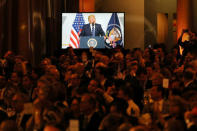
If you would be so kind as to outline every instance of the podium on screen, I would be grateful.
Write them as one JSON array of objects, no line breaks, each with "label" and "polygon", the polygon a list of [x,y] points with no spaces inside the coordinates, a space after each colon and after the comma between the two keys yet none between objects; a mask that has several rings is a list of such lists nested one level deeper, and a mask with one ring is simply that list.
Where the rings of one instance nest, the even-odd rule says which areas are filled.
[{"label": "podium on screen", "polygon": [[96,36],[95,37],[89,36],[82,36],[81,38],[80,36],[80,41],[79,48],[90,48],[91,47],[100,49],[98,48],[102,49],[100,48],[105,48],[105,44],[104,37]]}]

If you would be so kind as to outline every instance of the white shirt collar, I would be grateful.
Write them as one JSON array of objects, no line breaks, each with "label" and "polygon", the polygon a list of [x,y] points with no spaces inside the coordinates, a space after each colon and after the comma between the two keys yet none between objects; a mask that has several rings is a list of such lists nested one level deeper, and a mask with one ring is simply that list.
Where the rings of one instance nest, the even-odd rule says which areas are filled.
[{"label": "white shirt collar", "polygon": [[[92,24],[90,24],[90,28],[92,32]],[[95,25],[94,23],[94,27],[95,29]]]}]

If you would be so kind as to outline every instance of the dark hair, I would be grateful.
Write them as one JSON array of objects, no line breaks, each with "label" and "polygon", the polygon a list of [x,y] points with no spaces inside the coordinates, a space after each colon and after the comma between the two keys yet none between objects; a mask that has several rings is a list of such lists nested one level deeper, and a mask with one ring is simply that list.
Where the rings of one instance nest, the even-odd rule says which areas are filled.
[{"label": "dark hair", "polygon": [[106,67],[98,67],[97,69],[99,70],[100,74],[105,76],[107,73],[106,72],[108,71]]},{"label": "dark hair", "polygon": [[158,86],[157,87],[157,91],[163,92],[164,90],[164,88],[160,85]]},{"label": "dark hair", "polygon": [[1,131],[14,131],[12,130],[17,131],[18,131],[17,125],[15,121],[11,120],[6,120],[2,122],[1,125],[2,127],[2,123],[4,123],[2,129],[1,127]]},{"label": "dark hair", "polygon": [[194,78],[194,74],[193,73],[189,71],[185,71],[183,74],[185,79],[190,80],[192,80]]},{"label": "dark hair", "polygon": [[127,81],[125,84],[120,87],[120,91],[121,89],[126,97],[127,96],[132,99],[135,99],[133,98],[134,96],[134,90],[131,83]]},{"label": "dark hair", "polygon": [[147,74],[147,72],[145,68],[139,67],[136,73],[137,77],[138,76],[142,74]]},{"label": "dark hair", "polygon": [[146,62],[145,66],[146,68],[149,67],[153,68],[153,64],[149,62]]},{"label": "dark hair", "polygon": [[117,110],[118,113],[122,113],[122,114],[126,115],[126,110],[128,106],[127,100],[126,102],[125,100],[120,98],[116,98],[111,104],[111,106],[115,106]]},{"label": "dark hair", "polygon": [[91,104],[93,108],[96,108],[96,100],[93,94],[87,93],[82,96],[87,96],[88,99],[87,99],[90,104]]},{"label": "dark hair", "polygon": [[114,113],[110,113],[112,114],[107,115],[103,121],[103,129],[104,127],[103,131],[112,131],[115,130],[113,131],[117,130],[117,129],[121,124],[125,122],[125,118],[121,115]]},{"label": "dark hair", "polygon": [[157,87],[157,91],[162,93],[162,98],[164,95],[164,89],[160,84],[159,86],[155,86]]},{"label": "dark hair", "polygon": [[26,74],[22,77],[25,78],[23,77],[28,77],[28,78],[31,82],[33,79],[31,75],[30,74]]}]

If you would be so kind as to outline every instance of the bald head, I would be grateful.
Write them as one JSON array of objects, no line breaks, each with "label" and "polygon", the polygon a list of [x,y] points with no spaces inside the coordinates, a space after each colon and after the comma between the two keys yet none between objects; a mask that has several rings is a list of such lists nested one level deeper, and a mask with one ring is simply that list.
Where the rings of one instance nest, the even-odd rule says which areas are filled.
[{"label": "bald head", "polygon": [[17,131],[17,126],[15,122],[16,121],[10,120],[5,120],[7,121],[3,121],[0,126],[0,130],[3,131]]},{"label": "bald head", "polygon": [[59,129],[51,125],[47,125],[46,127],[45,125],[44,131],[61,131]]}]

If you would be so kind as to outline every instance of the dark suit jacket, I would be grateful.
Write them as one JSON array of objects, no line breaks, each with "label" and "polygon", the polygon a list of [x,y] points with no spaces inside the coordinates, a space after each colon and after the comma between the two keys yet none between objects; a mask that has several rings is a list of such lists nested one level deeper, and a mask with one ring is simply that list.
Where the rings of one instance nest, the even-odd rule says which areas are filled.
[{"label": "dark suit jacket", "polygon": [[85,129],[82,128],[83,120],[84,120],[83,117],[83,115],[80,121],[80,126],[81,126],[80,130],[83,131],[98,131],[99,126],[102,119],[102,117],[101,113],[97,112],[95,112],[92,116],[90,120]]},{"label": "dark suit jacket", "polygon": [[132,89],[133,94],[130,95],[133,95],[132,99],[133,99],[135,103],[139,106],[140,110],[142,110],[143,106],[142,102],[143,98],[144,90],[143,92],[143,87],[140,86],[140,83],[138,79],[137,78],[130,75],[127,75],[125,79],[125,81],[129,82],[131,85],[129,85],[133,88]]},{"label": "dark suit jacket", "polygon": [[[80,35],[81,36],[92,36],[91,27],[90,29],[90,24],[85,24],[82,29],[82,31]],[[105,34],[100,24],[95,24],[95,36],[104,36]]]}]

